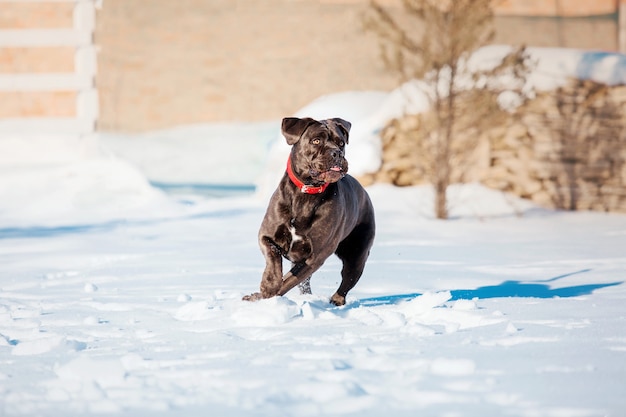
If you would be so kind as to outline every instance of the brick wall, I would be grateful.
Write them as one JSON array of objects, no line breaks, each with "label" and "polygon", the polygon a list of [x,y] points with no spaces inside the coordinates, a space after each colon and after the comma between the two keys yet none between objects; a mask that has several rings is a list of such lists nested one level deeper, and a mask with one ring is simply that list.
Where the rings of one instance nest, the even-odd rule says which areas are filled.
[{"label": "brick wall", "polygon": [[96,55],[93,43],[93,32],[95,16],[93,0],[17,1],[0,0],[0,134],[34,132],[83,134],[95,131],[98,103],[94,82],[96,67]]},{"label": "brick wall", "polygon": [[[106,0],[94,24],[94,0],[0,0],[0,131],[33,130],[86,132],[93,130],[99,112],[98,128],[102,130],[139,131],[200,122],[274,119],[290,114],[321,95],[344,90],[391,90],[398,81],[381,67],[376,39],[361,29],[361,16],[367,6],[367,0]],[[497,7],[497,42],[612,50],[618,49],[617,23],[615,17],[618,0],[503,0]],[[91,38],[95,23],[99,53],[98,98],[93,82],[97,54]],[[592,19],[550,19],[555,16],[612,15]],[[397,0],[383,0],[391,6],[397,5]],[[532,18],[519,18],[519,14],[536,16]]]},{"label": "brick wall", "polygon": [[617,0],[500,0],[496,6],[496,13],[502,15],[543,16],[562,16],[566,17],[603,15],[614,14],[617,10]]},{"label": "brick wall", "polygon": [[[107,131],[140,131],[203,122],[276,119],[293,113],[319,96],[344,90],[389,90],[397,86],[397,79],[385,71],[380,61],[377,41],[373,35],[362,30],[361,17],[369,4],[366,0],[106,0],[97,17],[96,41],[100,48],[97,83],[100,95],[100,116],[99,129]],[[571,0],[508,0],[500,5],[497,23],[497,43],[525,44],[539,46],[558,46],[612,50],[617,48],[616,18],[608,17],[587,20],[546,18],[556,12],[555,3],[568,15],[615,13],[616,0],[577,1]],[[540,17],[526,18],[512,16],[521,12]],[[392,7],[398,0],[384,0]]]},{"label": "brick wall", "polygon": [[106,0],[97,20],[96,42],[100,45],[98,85],[101,95],[101,129],[106,130],[145,130],[207,121],[268,120],[291,114],[302,106],[324,94],[346,90],[391,89],[396,85],[394,77],[385,72],[378,59],[378,50],[373,36],[363,34],[360,20],[365,4],[323,3],[313,0],[274,0],[252,1],[218,0]]}]

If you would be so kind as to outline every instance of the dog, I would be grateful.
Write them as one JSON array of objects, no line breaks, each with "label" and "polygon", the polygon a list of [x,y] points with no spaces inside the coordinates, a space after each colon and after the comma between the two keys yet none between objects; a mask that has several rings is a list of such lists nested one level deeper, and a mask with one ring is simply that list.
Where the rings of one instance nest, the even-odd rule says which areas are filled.
[{"label": "dog", "polygon": [[[288,144],[292,146],[285,173],[271,199],[259,231],[259,244],[266,261],[259,292],[243,297],[248,301],[284,295],[298,284],[303,293],[310,293],[309,279],[334,252],[342,262],[341,283],[329,301],[340,307],[345,304],[347,293],[356,285],[362,274],[375,237],[375,216],[373,206],[367,193],[357,180],[348,175],[348,163],[345,158],[345,147],[348,143],[351,123],[340,118],[317,120],[310,118],[287,117],[282,120],[281,131]],[[291,270],[283,276],[282,257],[292,262]]]}]

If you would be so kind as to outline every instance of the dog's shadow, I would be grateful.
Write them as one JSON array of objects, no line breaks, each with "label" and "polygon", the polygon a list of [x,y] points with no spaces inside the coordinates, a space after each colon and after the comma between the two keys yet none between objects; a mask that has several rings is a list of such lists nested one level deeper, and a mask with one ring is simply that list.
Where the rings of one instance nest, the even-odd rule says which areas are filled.
[{"label": "dog's shadow", "polygon": [[[554,288],[547,284],[576,274],[581,274],[591,271],[591,269],[584,269],[545,280],[535,281],[522,281],[508,280],[496,285],[485,286],[474,289],[466,289],[450,290],[451,296],[450,301],[479,299],[502,298],[514,297],[523,298],[539,298],[543,299],[554,298],[563,298],[576,297],[590,294],[599,289],[614,286],[621,285],[624,281],[605,283],[578,285],[574,286]],[[420,293],[407,293],[360,299],[348,307],[392,305],[411,300],[423,294]]]}]

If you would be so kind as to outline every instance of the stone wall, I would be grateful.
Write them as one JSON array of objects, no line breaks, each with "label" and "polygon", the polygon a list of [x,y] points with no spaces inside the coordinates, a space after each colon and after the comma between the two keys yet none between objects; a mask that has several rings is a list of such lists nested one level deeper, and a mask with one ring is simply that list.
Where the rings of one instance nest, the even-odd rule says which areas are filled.
[{"label": "stone wall", "polygon": [[[476,139],[476,148],[469,150],[468,165],[453,164],[452,182],[480,182],[492,188],[512,193],[531,200],[543,206],[572,210],[589,210],[626,212],[626,86],[609,87],[592,82],[575,80],[566,87],[540,94],[521,108],[517,115],[504,118],[502,122],[482,132]],[[424,115],[410,115],[400,119],[392,120],[383,131],[383,163],[378,173],[362,179],[366,182],[381,181],[403,186],[428,182],[427,155],[416,152],[415,133],[423,121]]]}]

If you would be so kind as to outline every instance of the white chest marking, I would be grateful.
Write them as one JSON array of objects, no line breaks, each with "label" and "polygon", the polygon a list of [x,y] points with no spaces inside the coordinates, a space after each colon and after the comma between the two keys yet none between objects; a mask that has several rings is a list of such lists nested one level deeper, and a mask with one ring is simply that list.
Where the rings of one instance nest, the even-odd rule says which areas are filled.
[{"label": "white chest marking", "polygon": [[291,251],[292,248],[294,243],[300,241],[304,239],[296,233],[296,230],[294,226],[291,226],[289,229],[292,238],[291,241],[289,250]]}]

